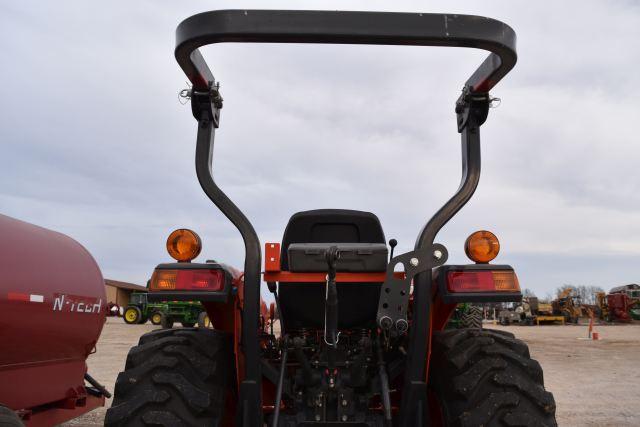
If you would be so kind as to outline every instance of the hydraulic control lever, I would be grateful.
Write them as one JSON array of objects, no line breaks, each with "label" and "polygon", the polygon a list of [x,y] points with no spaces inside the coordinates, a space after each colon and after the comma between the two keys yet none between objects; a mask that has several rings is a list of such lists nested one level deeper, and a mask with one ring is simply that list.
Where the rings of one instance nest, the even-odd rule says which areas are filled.
[{"label": "hydraulic control lever", "polygon": [[391,249],[390,251],[389,262],[392,258],[393,260],[394,250],[398,243],[396,239],[390,239],[389,241],[389,245]]}]

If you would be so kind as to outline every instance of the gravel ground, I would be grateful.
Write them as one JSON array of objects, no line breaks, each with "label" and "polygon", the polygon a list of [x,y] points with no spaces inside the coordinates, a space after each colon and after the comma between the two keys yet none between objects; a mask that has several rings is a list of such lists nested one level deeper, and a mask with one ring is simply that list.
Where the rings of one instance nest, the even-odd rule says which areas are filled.
[{"label": "gravel ground", "polygon": [[[640,322],[629,325],[604,325],[595,327],[601,336],[601,341],[587,341],[587,325],[512,327],[487,325],[486,327],[511,331],[530,346],[532,357],[540,362],[544,370],[546,388],[554,394],[557,405],[557,419],[560,426],[640,426]],[[120,319],[110,318],[104,328],[95,354],[91,355],[88,361],[90,374],[112,391],[117,374],[124,366],[126,355],[130,347],[136,344],[139,336],[156,328],[152,325],[127,325]],[[106,409],[101,408],[63,425],[68,426],[101,426]]]}]

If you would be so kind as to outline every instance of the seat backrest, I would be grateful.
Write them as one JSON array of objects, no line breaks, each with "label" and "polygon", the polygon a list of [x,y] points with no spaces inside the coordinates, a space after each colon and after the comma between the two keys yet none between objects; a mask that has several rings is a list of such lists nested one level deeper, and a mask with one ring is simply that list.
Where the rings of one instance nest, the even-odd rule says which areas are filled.
[{"label": "seat backrest", "polygon": [[288,246],[293,243],[386,243],[384,234],[379,219],[373,213],[353,210],[333,209],[320,209],[295,213],[290,219],[284,233],[281,248],[281,269],[288,272]]},{"label": "seat backrest", "polygon": [[[351,210],[324,209],[299,212],[292,216],[285,230],[281,247],[281,270],[289,271],[288,247],[294,243],[385,243],[385,237],[379,220],[373,213]],[[279,297],[283,321],[283,331],[287,332],[301,328],[322,328],[324,321],[325,283],[296,283],[286,282],[279,284]],[[339,329],[346,329],[356,327],[374,327],[381,283],[337,283],[339,299],[338,309]]]}]

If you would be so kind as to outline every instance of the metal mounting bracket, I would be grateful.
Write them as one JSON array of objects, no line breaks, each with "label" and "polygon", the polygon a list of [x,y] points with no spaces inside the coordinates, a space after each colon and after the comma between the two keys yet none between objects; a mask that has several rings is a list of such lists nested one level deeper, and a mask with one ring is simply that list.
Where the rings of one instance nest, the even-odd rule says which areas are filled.
[{"label": "metal mounting bracket", "polygon": [[223,105],[223,99],[220,93],[220,83],[215,83],[212,81],[208,81],[208,90],[204,91],[201,91],[193,89],[189,91],[187,96],[191,97],[191,102],[192,112],[195,118],[200,121],[203,117],[202,114],[205,113],[207,119],[213,122],[214,127],[218,129],[220,118],[220,110]]},{"label": "metal mounting bracket", "polygon": [[474,93],[469,86],[465,86],[460,96],[456,102],[455,110],[457,117],[458,132],[461,132],[467,126],[473,114],[473,121],[475,126],[480,126],[486,121],[491,102],[491,99],[488,93]]},{"label": "metal mounting bracket", "polygon": [[[447,261],[448,253],[446,248],[442,244],[434,243],[429,250],[416,250],[402,254],[391,259],[387,267],[385,279],[381,289],[377,318],[378,325],[384,330],[389,331],[394,329],[399,333],[405,333],[408,329],[409,325],[407,316],[412,282],[415,275],[441,265]],[[405,274],[403,278],[399,278],[394,275],[397,265],[402,265]]]}]

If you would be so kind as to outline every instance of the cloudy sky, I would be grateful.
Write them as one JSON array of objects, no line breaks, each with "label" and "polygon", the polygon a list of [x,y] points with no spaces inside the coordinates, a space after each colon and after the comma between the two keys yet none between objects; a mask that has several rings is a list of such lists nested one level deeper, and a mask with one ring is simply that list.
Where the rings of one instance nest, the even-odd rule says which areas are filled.
[{"label": "cloudy sky", "polygon": [[[187,83],[173,56],[175,26],[184,18],[205,10],[239,7],[237,1],[180,2],[161,1],[57,2],[12,1],[0,4],[0,145],[0,213],[66,233],[82,243],[96,257],[105,277],[144,284],[156,263],[167,261],[165,238],[177,226],[195,229],[205,242],[202,258],[213,258],[242,267],[244,250],[238,233],[203,195],[194,174],[195,123],[188,107],[179,104],[177,94]],[[474,199],[442,231],[436,240],[449,248],[451,262],[464,263],[463,241],[475,229],[493,229],[503,244],[498,261],[514,265],[524,286],[543,296],[562,284],[610,286],[640,281],[640,144],[635,126],[640,118],[638,71],[640,64],[640,4],[634,1],[600,1],[528,2],[507,0],[482,2],[422,1],[375,1],[241,2],[244,8],[290,8],[462,13],[489,16],[511,24],[518,36],[519,61],[514,70],[491,93],[503,100],[482,128],[483,175]],[[296,211],[331,207],[367,210],[379,215],[388,238],[397,238],[400,251],[410,250],[422,225],[454,192],[460,180],[460,146],[453,106],[463,83],[484,57],[483,52],[464,49],[365,46],[229,45],[207,47],[203,52],[221,85],[225,103],[216,142],[214,168],[217,181],[253,221],[262,241],[279,241],[289,216]]]}]

